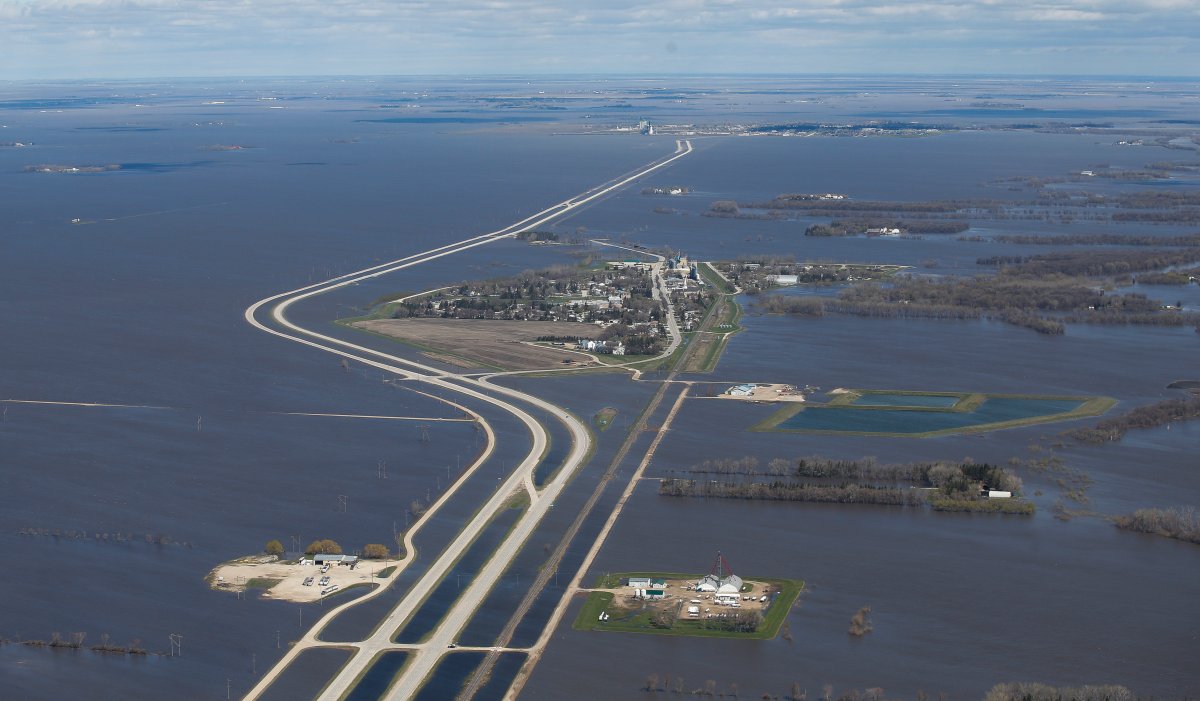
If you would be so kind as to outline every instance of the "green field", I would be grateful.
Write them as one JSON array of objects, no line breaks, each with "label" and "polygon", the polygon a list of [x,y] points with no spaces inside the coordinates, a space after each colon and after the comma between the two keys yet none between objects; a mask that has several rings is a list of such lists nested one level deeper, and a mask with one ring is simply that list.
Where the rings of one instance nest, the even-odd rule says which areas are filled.
[{"label": "green field", "polygon": [[742,330],[739,323],[743,311],[735,298],[735,289],[718,274],[709,263],[700,263],[698,267],[701,278],[719,293],[697,326],[697,331],[692,333],[689,344],[696,346],[684,365],[678,369],[685,372],[712,372],[717,365],[731,337]]},{"label": "green field", "polygon": [[[701,620],[676,620],[670,628],[659,628],[650,624],[651,611],[646,610],[624,619],[612,618],[604,622],[597,620],[601,613],[607,611],[611,614],[614,594],[610,592],[591,592],[572,626],[577,630],[603,631],[678,636],[726,638],[759,640],[772,639],[777,635],[782,624],[804,587],[804,582],[796,580],[746,577],[747,581],[765,583],[778,587],[781,592],[770,605],[758,630],[751,632],[738,632],[704,628]],[[661,577],[667,579],[699,579],[700,575],[676,573],[636,572],[610,574],[597,580],[596,588],[618,588],[622,580],[631,576]]]}]

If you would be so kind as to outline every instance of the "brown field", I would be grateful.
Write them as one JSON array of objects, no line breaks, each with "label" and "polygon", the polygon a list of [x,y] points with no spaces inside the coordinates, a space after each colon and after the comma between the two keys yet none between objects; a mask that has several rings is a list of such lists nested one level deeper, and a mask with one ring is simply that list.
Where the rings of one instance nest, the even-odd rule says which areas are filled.
[{"label": "brown field", "polygon": [[352,326],[387,336],[431,351],[428,355],[436,360],[466,366],[475,365],[511,370],[531,370],[566,367],[563,361],[568,360],[580,367],[595,364],[585,355],[553,347],[529,344],[541,336],[565,336],[595,338],[601,330],[596,325],[568,322],[508,321],[500,320],[412,318],[408,319],[385,319],[354,322]]}]

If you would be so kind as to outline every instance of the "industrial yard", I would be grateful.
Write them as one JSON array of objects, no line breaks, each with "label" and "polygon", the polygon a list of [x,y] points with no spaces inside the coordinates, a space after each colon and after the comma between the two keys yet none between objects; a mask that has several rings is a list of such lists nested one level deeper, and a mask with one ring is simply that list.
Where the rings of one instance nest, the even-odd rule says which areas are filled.
[{"label": "industrial yard", "polygon": [[722,556],[718,555],[712,571],[706,575],[670,573],[626,573],[610,574],[600,578],[574,623],[576,629],[692,636],[772,639],[803,587],[803,582],[777,579],[744,579],[734,573]]},{"label": "industrial yard", "polygon": [[258,590],[263,598],[303,603],[315,601],[356,586],[368,586],[380,581],[377,576],[392,563],[383,560],[361,561],[347,555],[344,561],[324,562],[312,559],[281,560],[268,556],[251,556],[223,563],[214,569],[206,579],[213,589],[242,595],[251,590]]}]

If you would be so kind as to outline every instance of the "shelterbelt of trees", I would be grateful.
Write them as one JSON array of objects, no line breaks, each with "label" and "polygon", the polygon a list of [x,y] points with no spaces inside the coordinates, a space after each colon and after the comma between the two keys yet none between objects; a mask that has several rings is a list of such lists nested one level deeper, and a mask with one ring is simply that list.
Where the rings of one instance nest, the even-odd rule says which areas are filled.
[{"label": "shelterbelt of trees", "polygon": [[1118,528],[1131,531],[1159,535],[1200,545],[1200,515],[1193,507],[1176,507],[1178,508],[1158,509],[1151,508],[1138,510],[1130,514],[1118,517],[1113,521]]},{"label": "shelterbelt of trees", "polygon": [[1166,236],[1106,233],[1108,234],[1069,234],[1047,235],[1023,234],[1001,234],[993,236],[990,240],[1000,243],[1024,245],[1050,245],[1061,246],[1070,245],[1162,247],[1166,246],[1195,247],[1200,246],[1200,233],[1177,236]]},{"label": "shelterbelt of trees", "polygon": [[[739,481],[726,481],[665,478],[660,481],[659,495],[675,497],[696,497],[920,507],[926,505],[941,511],[977,511],[1020,514],[1033,513],[1033,504],[1019,499],[989,499],[980,497],[984,488],[1020,493],[1022,486],[1020,478],[1005,468],[990,464],[965,461],[959,463],[929,462],[883,465],[870,458],[858,460],[836,460],[813,456],[794,460],[772,460],[761,472],[756,458],[709,460],[694,466],[689,472],[744,477]],[[754,480],[761,474],[775,478],[768,482]]]},{"label": "shelterbelt of trees", "polygon": [[1067,432],[1068,436],[1082,442],[1091,443],[1102,443],[1120,440],[1128,430],[1153,428],[1177,422],[1200,418],[1200,394],[1185,398],[1172,398],[1149,405],[1135,408],[1121,415],[1102,420],[1093,426],[1080,428]]},{"label": "shelterbelt of trees", "polygon": [[878,218],[861,218],[859,219],[834,219],[828,225],[820,224],[811,225],[805,231],[805,236],[818,237],[834,237],[857,236],[869,230],[882,228],[895,229],[908,234],[955,234],[967,231],[970,227],[969,222],[953,220],[913,220]]},{"label": "shelterbelt of trees", "polygon": [[1005,266],[996,274],[969,278],[936,278],[896,277],[887,286],[865,282],[842,291],[836,299],[772,296],[759,299],[757,308],[766,313],[784,313],[802,316],[817,316],[833,313],[880,318],[990,319],[1028,328],[1044,334],[1063,334],[1067,323],[1167,326],[1195,325],[1200,331],[1200,314],[1170,309],[1140,293],[1117,294],[1105,292],[1096,281],[1077,276],[1119,275],[1200,261],[1200,248],[1172,251],[1054,253],[1043,256],[980,259],[981,264]]},{"label": "shelterbelt of trees", "polygon": [[976,259],[978,265],[996,267],[1001,274],[1013,278],[1041,278],[1051,275],[1102,277],[1160,270],[1173,266],[1190,265],[1200,262],[1200,250],[1186,248],[1182,250],[1158,249],[1132,252],[1103,250],[1099,251],[1074,251],[1024,256],[996,256]]}]

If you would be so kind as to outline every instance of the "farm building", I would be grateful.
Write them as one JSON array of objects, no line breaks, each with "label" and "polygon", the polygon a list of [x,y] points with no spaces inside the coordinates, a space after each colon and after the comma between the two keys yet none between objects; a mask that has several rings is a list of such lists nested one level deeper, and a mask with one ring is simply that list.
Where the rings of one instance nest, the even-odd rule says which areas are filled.
[{"label": "farm building", "polygon": [[356,564],[358,556],[349,555],[315,554],[313,557],[314,564],[319,565],[325,564],[348,565]]},{"label": "farm building", "polygon": [[735,594],[741,591],[744,582],[738,575],[734,574],[728,562],[721,553],[718,553],[710,573],[701,578],[695,587],[696,591],[705,592],[714,592],[720,594]]}]

